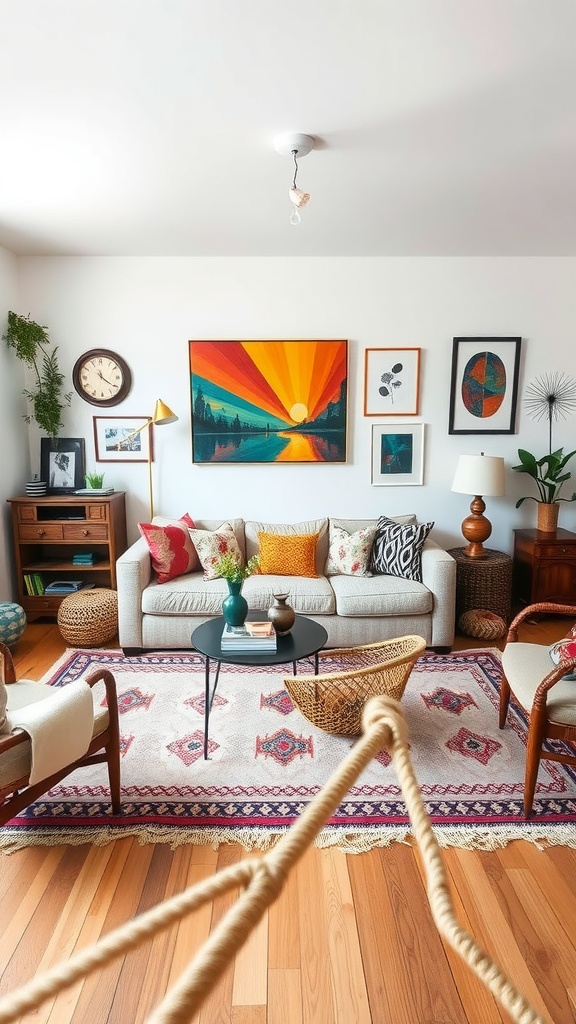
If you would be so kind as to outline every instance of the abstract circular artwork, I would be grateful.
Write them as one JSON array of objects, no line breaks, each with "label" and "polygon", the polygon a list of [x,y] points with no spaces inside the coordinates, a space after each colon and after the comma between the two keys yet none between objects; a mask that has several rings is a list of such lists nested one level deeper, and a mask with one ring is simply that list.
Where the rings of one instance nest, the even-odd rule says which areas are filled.
[{"label": "abstract circular artwork", "polygon": [[462,376],[461,387],[462,402],[468,412],[475,417],[485,419],[495,414],[501,406],[505,396],[507,384],[506,369],[502,359],[493,352],[486,351],[476,353],[470,358],[466,365]]}]

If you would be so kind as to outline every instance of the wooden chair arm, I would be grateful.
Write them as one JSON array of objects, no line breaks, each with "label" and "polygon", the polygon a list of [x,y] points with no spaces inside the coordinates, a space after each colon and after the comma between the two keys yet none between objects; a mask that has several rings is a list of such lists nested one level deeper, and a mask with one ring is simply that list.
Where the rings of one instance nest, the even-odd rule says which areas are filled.
[{"label": "wooden chair arm", "polygon": [[[571,660],[562,661],[549,672],[540,683],[535,693],[533,703],[533,707],[544,707],[546,704],[548,691],[566,675],[572,673],[576,670],[576,659],[569,659]],[[575,697],[576,695],[576,680],[575,683]]]},{"label": "wooden chair arm", "polygon": [[2,681],[6,684],[14,683],[16,680],[14,665],[11,653],[8,647],[2,642],[0,642],[0,669]]},{"label": "wooden chair arm", "polygon": [[576,620],[576,606],[549,602],[541,602],[527,606],[518,613],[512,621],[509,627],[506,640],[506,643],[517,642],[518,638],[518,627],[525,619],[531,615],[538,614],[547,614],[563,616],[573,616]]}]

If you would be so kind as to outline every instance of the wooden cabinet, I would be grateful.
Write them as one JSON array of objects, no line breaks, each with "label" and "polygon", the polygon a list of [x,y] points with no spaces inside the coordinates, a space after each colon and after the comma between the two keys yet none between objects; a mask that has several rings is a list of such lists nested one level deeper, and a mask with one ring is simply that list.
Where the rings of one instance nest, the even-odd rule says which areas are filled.
[{"label": "wooden cabinet", "polygon": [[513,583],[513,592],[516,601],[522,605],[545,601],[551,601],[565,603],[576,603],[576,534],[563,529],[558,529],[553,533],[545,533],[536,529],[514,530]]},{"label": "wooden cabinet", "polygon": [[[59,605],[66,594],[29,593],[31,586],[37,591],[43,591],[48,584],[60,580],[81,580],[99,587],[116,588],[116,560],[127,548],[124,492],[117,492],[105,497],[95,497],[59,495],[38,498],[20,497],[7,500],[11,506],[18,592],[18,600],[26,612],[29,622],[41,616],[56,617]],[[73,556],[92,555],[93,564],[74,564]]]}]

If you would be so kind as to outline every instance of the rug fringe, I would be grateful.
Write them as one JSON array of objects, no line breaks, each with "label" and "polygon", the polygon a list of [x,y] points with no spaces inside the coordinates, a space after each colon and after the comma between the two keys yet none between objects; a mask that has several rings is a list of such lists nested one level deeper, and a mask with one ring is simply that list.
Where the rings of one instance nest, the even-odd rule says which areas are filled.
[{"label": "rug fringe", "polygon": [[[239,844],[247,851],[267,851],[277,844],[285,834],[286,830],[276,833],[259,829],[226,828],[202,829],[161,826],[134,825],[117,828],[89,828],[27,829],[4,827],[0,832],[0,854],[9,855],[31,846],[81,845],[87,843],[100,847],[127,837],[136,838],[141,845],[164,843],[175,849],[183,845],[211,846],[215,850],[222,844]],[[571,824],[548,826],[535,823],[521,823],[480,828],[440,826],[433,828],[439,847],[494,851],[516,840],[524,840],[541,849],[551,846],[564,846],[576,849],[576,826]],[[376,848],[391,846],[394,842],[411,843],[413,837],[410,828],[400,826],[348,833],[345,828],[324,829],[315,839],[314,845],[321,848],[335,847],[343,853],[360,854]]]}]

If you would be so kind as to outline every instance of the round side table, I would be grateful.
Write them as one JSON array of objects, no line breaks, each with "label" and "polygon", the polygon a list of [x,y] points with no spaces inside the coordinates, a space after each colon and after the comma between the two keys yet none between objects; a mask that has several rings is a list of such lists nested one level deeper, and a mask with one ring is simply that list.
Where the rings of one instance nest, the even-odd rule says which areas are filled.
[{"label": "round side table", "polygon": [[465,555],[463,548],[455,548],[448,551],[457,563],[456,601],[456,622],[464,612],[476,609],[483,609],[494,612],[501,617],[508,626],[511,614],[512,557],[501,551],[486,549],[486,558],[471,558]]}]

